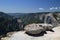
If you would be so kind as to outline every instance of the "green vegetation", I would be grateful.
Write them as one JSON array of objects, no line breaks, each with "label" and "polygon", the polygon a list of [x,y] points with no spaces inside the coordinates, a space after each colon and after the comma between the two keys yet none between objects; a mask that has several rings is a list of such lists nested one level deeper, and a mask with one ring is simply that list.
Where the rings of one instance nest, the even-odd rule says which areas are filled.
[{"label": "green vegetation", "polygon": [[44,21],[39,19],[40,18],[40,14],[36,13],[38,14],[31,13],[29,14],[27,14],[19,17],[23,22],[23,23],[27,25],[27,24],[36,23],[42,23]]},{"label": "green vegetation", "polygon": [[10,16],[2,12],[0,12],[0,37],[1,35],[4,36],[4,34],[5,34],[12,31],[18,31],[19,29],[17,21],[17,19],[12,17],[13,16]]}]

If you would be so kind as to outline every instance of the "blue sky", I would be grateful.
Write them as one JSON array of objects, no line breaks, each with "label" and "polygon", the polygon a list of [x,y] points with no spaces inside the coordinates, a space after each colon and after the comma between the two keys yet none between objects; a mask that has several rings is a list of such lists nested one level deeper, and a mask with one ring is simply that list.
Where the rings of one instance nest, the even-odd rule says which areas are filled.
[{"label": "blue sky", "polygon": [[[28,13],[35,12],[39,12],[52,11],[60,11],[60,0],[0,0],[0,11],[8,13]],[[51,9],[53,10],[50,10]]]}]

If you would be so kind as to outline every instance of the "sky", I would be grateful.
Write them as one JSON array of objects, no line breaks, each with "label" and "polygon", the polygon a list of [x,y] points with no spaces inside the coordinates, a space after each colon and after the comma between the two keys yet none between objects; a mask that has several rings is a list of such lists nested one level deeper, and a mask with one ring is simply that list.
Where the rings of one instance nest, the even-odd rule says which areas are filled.
[{"label": "sky", "polygon": [[7,13],[30,13],[39,12],[43,12],[56,11],[60,11],[60,0],[0,0],[0,11]]}]

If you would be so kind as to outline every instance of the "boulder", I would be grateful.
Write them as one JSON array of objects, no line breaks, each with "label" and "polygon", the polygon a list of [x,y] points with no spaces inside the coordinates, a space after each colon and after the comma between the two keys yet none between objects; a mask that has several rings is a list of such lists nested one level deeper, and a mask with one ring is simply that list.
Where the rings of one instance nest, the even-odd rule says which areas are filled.
[{"label": "boulder", "polygon": [[38,34],[42,32],[43,30],[44,32],[44,28],[39,26],[40,25],[34,24],[30,24],[26,26],[24,27],[26,28],[24,28],[27,33],[34,34]]}]

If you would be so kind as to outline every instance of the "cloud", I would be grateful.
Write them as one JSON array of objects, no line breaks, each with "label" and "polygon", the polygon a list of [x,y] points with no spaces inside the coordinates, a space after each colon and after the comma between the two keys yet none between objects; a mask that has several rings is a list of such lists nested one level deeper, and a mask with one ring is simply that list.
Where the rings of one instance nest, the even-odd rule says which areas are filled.
[{"label": "cloud", "polygon": [[48,8],[51,10],[53,10],[53,7],[50,7],[52,8]]},{"label": "cloud", "polygon": [[57,7],[52,7],[48,9],[52,10],[57,10],[59,8]]},{"label": "cloud", "polygon": [[39,8],[39,10],[44,10],[44,8]]}]

